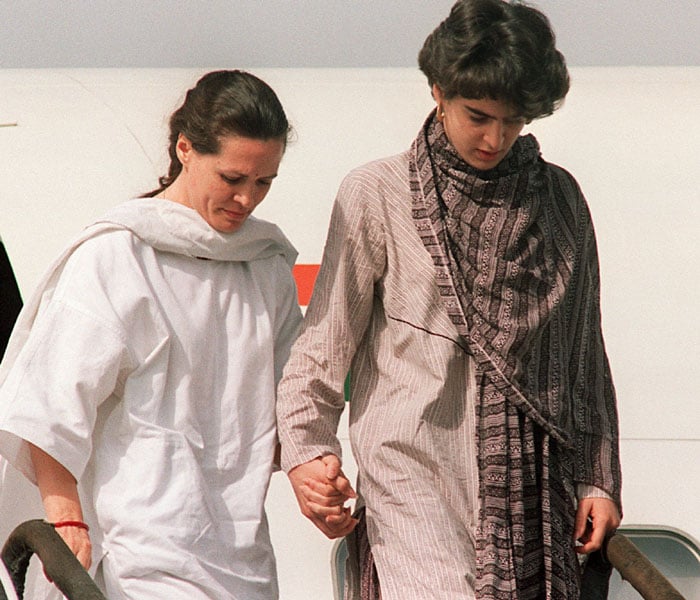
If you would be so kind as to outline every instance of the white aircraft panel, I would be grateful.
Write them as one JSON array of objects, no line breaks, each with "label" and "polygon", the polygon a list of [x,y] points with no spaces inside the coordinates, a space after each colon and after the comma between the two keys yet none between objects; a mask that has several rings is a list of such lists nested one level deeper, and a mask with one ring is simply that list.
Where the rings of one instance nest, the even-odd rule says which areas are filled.
[{"label": "white aircraft panel", "polygon": [[[563,108],[553,116],[529,125],[542,144],[544,157],[567,168],[577,177],[588,199],[599,238],[604,329],[619,400],[622,435],[625,519],[628,523],[674,527],[700,539],[697,503],[700,487],[697,462],[700,415],[697,406],[700,373],[699,278],[700,184],[700,67],[676,68],[572,68],[572,89]],[[112,205],[156,187],[157,176],[166,171],[167,116],[179,105],[184,93],[208,69],[0,70],[0,126],[0,182],[0,232],[26,298],[49,262],[81,228]],[[319,263],[332,202],[342,177],[356,165],[407,149],[432,105],[427,83],[417,69],[263,69],[255,71],[276,89],[296,129],[298,138],[288,149],[277,180],[258,214],[280,224],[300,250],[299,263]],[[284,475],[274,475],[268,502],[272,532],[278,558],[283,600],[332,597],[329,561],[330,543],[300,515]],[[343,424],[343,440],[349,472],[355,472]]]}]

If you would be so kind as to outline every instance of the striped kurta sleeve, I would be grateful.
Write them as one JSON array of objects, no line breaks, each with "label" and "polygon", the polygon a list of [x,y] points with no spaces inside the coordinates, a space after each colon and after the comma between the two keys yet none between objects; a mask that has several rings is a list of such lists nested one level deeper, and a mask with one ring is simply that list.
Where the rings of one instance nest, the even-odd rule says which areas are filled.
[{"label": "striped kurta sleeve", "polygon": [[[572,325],[572,331],[581,350],[572,363],[574,407],[573,411],[576,455],[574,479],[578,483],[579,497],[587,490],[590,495],[601,496],[599,490],[606,492],[617,504],[621,511],[621,472],[619,450],[619,430],[615,391],[602,333],[600,301],[600,280],[598,254],[594,231],[587,209],[585,209],[585,218],[581,219],[585,224],[580,263],[581,270],[576,297],[579,309]],[[593,493],[588,486],[594,486]]]},{"label": "striped kurta sleeve", "polygon": [[336,433],[337,425],[344,407],[344,383],[356,350],[364,335],[371,317],[376,283],[383,274],[386,258],[381,219],[368,199],[372,196],[371,183],[357,171],[347,176],[341,185],[332,212],[322,263],[300,336],[296,342],[278,390],[277,414],[279,435],[282,446],[282,468],[287,471],[316,457],[331,454],[342,456]]}]

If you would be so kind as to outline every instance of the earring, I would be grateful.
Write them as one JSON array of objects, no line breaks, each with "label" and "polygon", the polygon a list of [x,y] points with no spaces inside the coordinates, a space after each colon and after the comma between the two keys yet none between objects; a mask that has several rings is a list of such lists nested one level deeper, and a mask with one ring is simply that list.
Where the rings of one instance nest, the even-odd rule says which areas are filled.
[{"label": "earring", "polygon": [[442,106],[438,106],[437,109],[437,117],[440,122],[442,122],[443,121],[445,116],[445,112]]}]

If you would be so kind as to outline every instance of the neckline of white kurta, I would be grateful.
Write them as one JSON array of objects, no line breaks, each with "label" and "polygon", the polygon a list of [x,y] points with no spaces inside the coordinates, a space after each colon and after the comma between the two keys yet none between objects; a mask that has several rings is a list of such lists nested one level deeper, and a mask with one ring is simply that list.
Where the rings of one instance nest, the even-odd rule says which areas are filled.
[{"label": "neckline of white kurta", "polygon": [[229,234],[218,233],[206,223],[197,212],[172,201],[150,198],[140,198],[117,205],[103,217],[85,229],[62,253],[50,266],[20,313],[0,366],[0,386],[4,380],[26,341],[42,302],[50,300],[66,262],[78,246],[92,237],[118,229],[127,229],[157,250],[213,260],[244,262],[282,255],[291,268],[297,256],[295,249],[277,226],[264,220],[249,217],[237,232]]},{"label": "neckline of white kurta", "polygon": [[296,250],[275,224],[250,216],[237,232],[221,233],[212,228],[195,210],[170,200],[159,198],[138,198],[117,205],[98,220],[95,225],[109,223],[129,229],[141,240],[158,250],[199,258],[223,261],[247,261],[263,259],[282,254],[290,265],[295,261]]}]

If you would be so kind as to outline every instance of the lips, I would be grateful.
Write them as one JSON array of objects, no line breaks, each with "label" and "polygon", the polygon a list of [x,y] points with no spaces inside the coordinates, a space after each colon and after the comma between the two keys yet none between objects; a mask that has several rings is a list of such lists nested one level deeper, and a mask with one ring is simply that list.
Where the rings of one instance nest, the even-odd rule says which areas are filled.
[{"label": "lips", "polygon": [[244,213],[226,210],[227,209],[222,209],[222,210],[226,216],[232,219],[236,220],[240,220],[245,219],[248,215],[248,213]]},{"label": "lips", "polygon": [[493,152],[482,150],[477,150],[478,153],[481,158],[485,160],[493,160],[497,158],[499,156],[500,152]]}]

